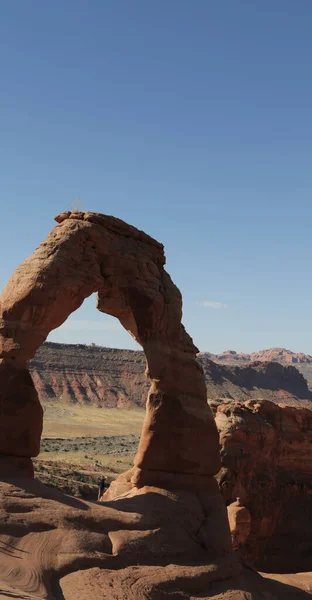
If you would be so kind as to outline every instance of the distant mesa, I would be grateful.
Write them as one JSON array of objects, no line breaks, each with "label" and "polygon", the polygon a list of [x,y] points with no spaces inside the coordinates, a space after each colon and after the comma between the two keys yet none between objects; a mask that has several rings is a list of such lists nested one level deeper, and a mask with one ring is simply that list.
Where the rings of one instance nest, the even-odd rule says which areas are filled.
[{"label": "distant mesa", "polygon": [[277,362],[284,366],[295,365],[308,381],[311,386],[312,384],[312,356],[301,352],[296,353],[283,348],[272,348],[266,350],[250,353],[238,353],[232,350],[225,351],[219,354],[215,354],[208,352],[200,352],[199,356],[205,357],[217,363],[228,365],[242,364],[242,365],[259,361],[262,362]]},{"label": "distant mesa", "polygon": [[[30,370],[41,402],[62,401],[65,397],[68,402],[90,405],[101,407],[132,408],[136,406],[144,406],[147,398],[149,383],[145,376],[146,360],[143,352],[102,347],[97,345],[69,344],[62,344],[47,342],[40,347],[30,362]],[[240,401],[261,397],[279,403],[310,403],[311,394],[304,376],[299,370],[300,365],[274,363],[257,360],[251,363],[245,361],[215,362],[206,356],[207,353],[200,353],[199,360],[203,369],[207,391],[207,397],[211,400],[230,398]]]}]

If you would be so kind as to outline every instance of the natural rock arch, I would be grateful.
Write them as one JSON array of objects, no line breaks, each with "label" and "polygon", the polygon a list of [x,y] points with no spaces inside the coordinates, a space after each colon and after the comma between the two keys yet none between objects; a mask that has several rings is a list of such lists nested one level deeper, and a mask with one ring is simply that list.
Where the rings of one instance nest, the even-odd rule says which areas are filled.
[{"label": "natural rock arch", "polygon": [[165,258],[162,245],[144,233],[116,218],[89,212],[66,212],[56,217],[57,225],[29,258],[16,269],[0,297],[0,453],[4,467],[9,462],[23,467],[32,465],[30,459],[39,453],[42,424],[42,410],[27,365],[51,330],[60,326],[82,303],[91,293],[98,292],[98,309],[119,319],[121,323],[143,347],[147,361],[147,375],[151,381],[140,443],[131,480],[137,485],[167,481],[169,472],[177,480],[203,486],[220,468],[218,434],[206,397],[206,391],[202,370],[196,360],[197,349],[181,323],[182,311],[181,294],[164,268]]}]

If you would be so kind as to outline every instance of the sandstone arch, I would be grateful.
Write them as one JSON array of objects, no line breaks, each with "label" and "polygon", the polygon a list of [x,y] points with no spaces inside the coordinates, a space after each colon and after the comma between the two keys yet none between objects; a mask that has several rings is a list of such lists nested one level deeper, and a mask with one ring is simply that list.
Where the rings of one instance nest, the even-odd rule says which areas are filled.
[{"label": "sandstone arch", "polygon": [[147,374],[151,381],[144,424],[138,452],[135,459],[135,481],[137,485],[157,482],[168,473],[173,473],[178,478],[185,475],[192,481],[202,482],[218,472],[220,466],[218,436],[212,414],[206,400],[206,389],[201,369],[196,360],[197,349],[181,323],[182,311],[181,295],[164,268],[165,260],[163,246],[144,233],[116,218],[89,212],[66,212],[56,217],[57,225],[29,258],[15,270],[0,298],[0,455],[13,463],[27,464],[39,452],[42,423],[42,410],[26,364],[53,328],[61,325],[74,310],[92,293],[98,292],[98,309],[116,317],[143,347],[147,361]]}]

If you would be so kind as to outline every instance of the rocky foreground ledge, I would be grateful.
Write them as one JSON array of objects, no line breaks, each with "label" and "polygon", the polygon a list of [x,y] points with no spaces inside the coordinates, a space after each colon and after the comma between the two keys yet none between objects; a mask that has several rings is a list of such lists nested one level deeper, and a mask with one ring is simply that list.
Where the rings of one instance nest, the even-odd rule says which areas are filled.
[{"label": "rocky foreground ledge", "polygon": [[[223,544],[223,535],[219,536],[218,509],[212,500],[213,491],[198,493],[168,490],[146,486],[139,490],[135,489],[118,500],[97,504],[80,501],[45,486],[34,479],[7,479],[0,484],[0,598],[62,600],[87,600],[94,598],[109,600],[156,600],[169,599],[190,600],[210,598],[229,600],[309,599],[309,593],[296,587],[262,577],[251,569],[241,565],[237,555]],[[305,577],[300,577],[301,585],[305,586]]]}]

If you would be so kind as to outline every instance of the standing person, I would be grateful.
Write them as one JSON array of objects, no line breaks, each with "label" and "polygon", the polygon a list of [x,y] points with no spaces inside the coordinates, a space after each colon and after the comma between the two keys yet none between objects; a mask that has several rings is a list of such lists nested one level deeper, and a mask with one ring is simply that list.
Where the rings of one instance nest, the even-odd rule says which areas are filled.
[{"label": "standing person", "polygon": [[98,501],[99,501],[103,494],[105,489],[105,478],[103,477],[99,480],[98,489]]}]

